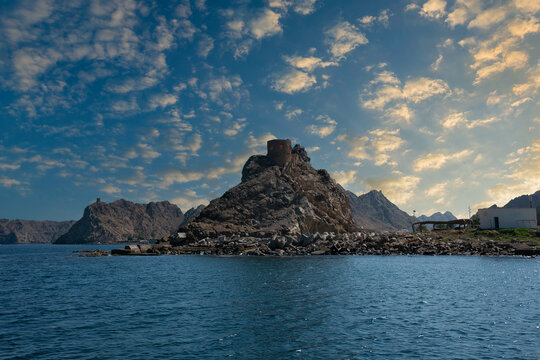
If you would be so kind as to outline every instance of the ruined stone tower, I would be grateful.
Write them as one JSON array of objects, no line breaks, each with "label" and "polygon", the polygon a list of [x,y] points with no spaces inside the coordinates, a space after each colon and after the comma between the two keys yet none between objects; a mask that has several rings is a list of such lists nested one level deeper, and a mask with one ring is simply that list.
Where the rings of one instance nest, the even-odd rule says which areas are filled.
[{"label": "ruined stone tower", "polygon": [[267,157],[275,164],[282,167],[292,158],[292,151],[291,140],[287,139],[276,139],[267,141]]}]

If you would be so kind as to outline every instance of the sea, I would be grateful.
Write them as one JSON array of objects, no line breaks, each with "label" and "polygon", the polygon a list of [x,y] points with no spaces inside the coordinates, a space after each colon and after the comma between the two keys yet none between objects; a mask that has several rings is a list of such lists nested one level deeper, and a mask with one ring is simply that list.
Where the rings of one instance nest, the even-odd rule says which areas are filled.
[{"label": "sea", "polygon": [[540,258],[455,256],[370,256],[228,257],[204,256],[114,257],[80,258],[72,250],[112,248],[108,246],[33,245],[2,245],[0,251],[0,359],[375,359],[540,359]]}]

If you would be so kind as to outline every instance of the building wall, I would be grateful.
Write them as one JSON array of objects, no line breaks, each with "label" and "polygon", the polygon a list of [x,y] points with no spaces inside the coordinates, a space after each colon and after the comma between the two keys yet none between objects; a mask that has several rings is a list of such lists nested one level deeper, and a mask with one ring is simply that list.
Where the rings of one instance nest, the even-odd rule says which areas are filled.
[{"label": "building wall", "polygon": [[490,208],[486,209],[479,209],[478,214],[480,222],[480,229],[495,229],[495,217],[499,217],[499,228],[531,228],[536,229],[537,225],[536,208]]}]

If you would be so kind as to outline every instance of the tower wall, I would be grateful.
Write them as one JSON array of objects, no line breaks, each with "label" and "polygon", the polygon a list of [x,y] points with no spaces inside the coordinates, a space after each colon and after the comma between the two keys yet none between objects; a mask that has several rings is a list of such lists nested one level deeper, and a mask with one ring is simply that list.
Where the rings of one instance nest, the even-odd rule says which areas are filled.
[{"label": "tower wall", "polygon": [[272,162],[281,167],[283,167],[292,157],[292,151],[291,140],[287,139],[277,139],[273,140],[269,140],[267,143],[267,157],[272,160]]}]

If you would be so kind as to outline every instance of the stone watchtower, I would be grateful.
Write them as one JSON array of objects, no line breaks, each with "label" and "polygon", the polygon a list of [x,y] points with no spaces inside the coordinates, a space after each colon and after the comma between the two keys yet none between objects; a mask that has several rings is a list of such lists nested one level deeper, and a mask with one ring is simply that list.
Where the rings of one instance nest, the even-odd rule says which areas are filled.
[{"label": "stone watchtower", "polygon": [[292,158],[292,151],[291,140],[287,139],[276,139],[267,141],[267,157],[275,164],[282,167]]}]

